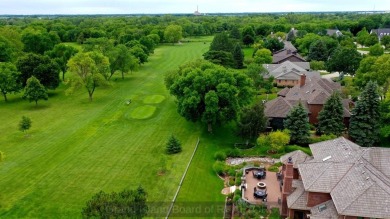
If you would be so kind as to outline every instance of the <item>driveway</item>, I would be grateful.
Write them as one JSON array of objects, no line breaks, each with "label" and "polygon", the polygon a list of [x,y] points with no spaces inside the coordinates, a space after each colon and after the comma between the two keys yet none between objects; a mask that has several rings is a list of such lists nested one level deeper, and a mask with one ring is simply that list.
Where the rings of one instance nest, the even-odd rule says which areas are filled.
[{"label": "driveway", "polygon": [[322,78],[330,79],[333,78],[339,77],[339,72],[334,72],[334,73],[323,75],[322,74]]}]

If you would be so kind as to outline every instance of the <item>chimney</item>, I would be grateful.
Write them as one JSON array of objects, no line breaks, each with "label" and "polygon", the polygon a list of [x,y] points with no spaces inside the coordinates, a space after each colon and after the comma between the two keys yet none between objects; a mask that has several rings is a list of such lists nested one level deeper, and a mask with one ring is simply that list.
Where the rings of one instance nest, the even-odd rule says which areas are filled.
[{"label": "chimney", "polygon": [[300,77],[300,87],[304,86],[305,84],[306,79],[306,75],[305,74],[301,74]]},{"label": "chimney", "polygon": [[291,49],[287,49],[287,54],[291,54]]},{"label": "chimney", "polygon": [[287,201],[287,197],[292,191],[292,185],[294,169],[293,168],[293,162],[291,156],[290,158],[289,156],[288,161],[285,165],[285,170],[283,174],[284,175],[283,179],[282,198],[282,208],[281,215],[283,216],[287,216],[288,212]]}]

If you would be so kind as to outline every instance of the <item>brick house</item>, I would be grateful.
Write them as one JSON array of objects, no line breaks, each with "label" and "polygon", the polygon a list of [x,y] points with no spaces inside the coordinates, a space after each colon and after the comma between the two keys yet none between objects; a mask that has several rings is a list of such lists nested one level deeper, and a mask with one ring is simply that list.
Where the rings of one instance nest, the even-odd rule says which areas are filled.
[{"label": "brick house", "polygon": [[292,87],[296,85],[300,84],[301,75],[304,74],[308,77],[320,77],[320,72],[310,71],[310,62],[294,62],[286,61],[280,64],[263,64],[263,68],[267,71],[264,77],[266,79],[270,77],[274,77],[274,83],[278,86]]},{"label": "brick house", "polygon": [[[308,77],[304,74],[302,74],[299,84],[291,88],[287,87],[278,92],[278,97],[265,103],[265,115],[269,120],[269,126],[275,129],[283,129],[284,127],[283,123],[290,110],[300,102],[301,102],[308,114],[310,124],[318,124],[318,116],[326,101],[334,91],[341,91],[341,87],[340,84],[327,79],[323,79],[319,77]],[[353,106],[353,101],[347,99],[342,100],[344,109],[344,124],[348,127],[349,123],[349,119],[351,115],[350,111],[350,107]]]},{"label": "brick house", "polygon": [[310,146],[313,156],[309,156],[301,151],[295,151],[281,157],[281,162],[283,163],[281,185],[282,194],[281,203],[281,217],[286,218],[312,219],[329,218],[342,219],[346,218],[350,219],[367,218],[390,218],[390,149],[373,147],[369,148],[364,148],[342,137],[336,139],[312,144]]}]

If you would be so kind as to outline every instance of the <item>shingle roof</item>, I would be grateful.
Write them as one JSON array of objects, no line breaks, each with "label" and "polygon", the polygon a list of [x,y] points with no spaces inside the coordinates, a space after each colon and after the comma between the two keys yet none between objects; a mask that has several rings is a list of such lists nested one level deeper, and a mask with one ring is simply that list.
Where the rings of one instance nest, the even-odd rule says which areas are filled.
[{"label": "shingle roof", "polygon": [[331,192],[331,195],[339,214],[375,218],[390,218],[390,179],[384,175],[369,163],[364,161],[359,161],[346,175]]},{"label": "shingle roof", "polygon": [[390,36],[390,28],[381,28],[377,29],[372,29],[370,33],[374,33],[373,32],[377,34],[378,38],[380,38],[380,39],[384,36]]},{"label": "shingle roof", "polygon": [[339,217],[334,204],[332,200],[330,200],[317,205],[310,209],[311,213],[310,219],[338,219]]},{"label": "shingle roof", "polygon": [[272,63],[278,63],[282,62],[290,57],[294,56],[303,62],[307,61],[297,53],[287,49],[284,49],[277,52],[278,53],[273,54],[273,59]]},{"label": "shingle roof", "polygon": [[293,104],[292,106],[286,99],[282,97],[278,97],[278,98],[272,100],[265,103],[265,114],[267,117],[280,118],[285,118],[290,110],[293,108]]},{"label": "shingle roof", "polygon": [[336,162],[353,163],[360,157],[361,151],[361,147],[358,145],[348,140],[343,137],[340,137],[335,139],[321,142],[309,145],[315,161],[321,161],[325,158],[330,157],[327,161]]},{"label": "shingle roof", "polygon": [[311,207],[307,207],[307,202],[308,192],[305,191],[302,184],[302,181],[298,180],[293,180],[293,186],[295,189],[287,198],[287,204],[288,208],[292,209],[309,210],[310,208]]},{"label": "shingle roof", "polygon": [[327,30],[327,35],[331,36],[336,35],[338,38],[338,36],[342,36],[343,34],[337,29],[327,29],[326,32]]},{"label": "shingle roof", "polygon": [[[285,62],[278,64],[265,64],[261,65],[269,72],[272,72],[279,68],[279,67],[284,66],[292,66],[294,68],[299,69],[299,68],[303,70],[301,71],[305,71],[310,69],[310,63],[308,62],[295,62],[285,61]],[[292,68],[288,69],[291,70]],[[281,72],[280,70],[279,72]]]},{"label": "shingle roof", "polygon": [[[315,192],[330,193],[335,207],[339,215],[342,215],[377,218],[390,218],[390,158],[390,149],[384,148],[364,148],[340,136],[339,138],[309,145],[313,154],[313,158],[297,165],[301,176],[303,189],[307,192]],[[329,218],[312,208],[312,214],[317,215],[316,218]],[[292,193],[291,203],[301,197],[297,194]],[[298,190],[302,196],[302,191]]]},{"label": "shingle roof", "polygon": [[286,87],[285,88],[278,92],[277,95],[280,96],[285,97],[285,96],[289,91],[290,88]]},{"label": "shingle roof", "polygon": [[283,163],[287,163],[289,157],[291,157],[293,162],[293,166],[294,168],[298,168],[298,164],[305,162],[306,160],[310,160],[312,158],[301,150],[297,150],[292,152],[291,152],[284,155],[280,157],[280,161]]},{"label": "shingle roof", "polygon": [[297,165],[300,171],[304,186],[305,190],[308,191],[313,192],[330,193],[331,191],[352,166],[353,164],[340,163],[326,162],[326,164],[322,161],[318,162],[312,162],[314,163],[308,162]]}]

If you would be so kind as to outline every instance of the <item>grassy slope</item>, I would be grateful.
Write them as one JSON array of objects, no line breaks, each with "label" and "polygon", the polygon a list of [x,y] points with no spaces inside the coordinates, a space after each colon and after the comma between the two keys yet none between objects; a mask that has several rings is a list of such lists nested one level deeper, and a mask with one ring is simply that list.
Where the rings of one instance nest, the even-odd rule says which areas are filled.
[{"label": "grassy slope", "polygon": [[[16,96],[11,95],[9,103],[0,102],[0,150],[5,152],[6,158],[0,165],[0,218],[59,218],[80,217],[81,209],[92,195],[101,190],[109,192],[143,185],[148,192],[150,201],[170,201],[175,193],[177,186],[194,147],[198,136],[205,135],[183,187],[178,200],[195,201],[222,201],[223,197],[219,193],[223,183],[213,174],[211,169],[214,146],[224,146],[210,140],[214,138],[205,133],[201,125],[187,122],[177,114],[174,100],[163,86],[163,73],[187,61],[200,57],[207,49],[208,45],[202,41],[176,46],[161,46],[140,71],[128,76],[124,81],[117,79],[114,86],[110,88],[97,88],[93,103],[88,102],[87,93],[83,90],[71,96],[64,96],[64,86],[51,93],[49,101],[40,103],[37,108]],[[144,105],[144,98],[156,94],[166,96],[165,100],[157,104],[149,104],[158,107],[151,118],[143,120],[132,119],[130,115],[133,109]],[[165,141],[172,132],[181,140],[184,149],[181,154],[167,157],[163,153]],[[17,125],[22,115],[30,116],[33,123],[27,139],[17,129]],[[168,172],[162,176],[157,175],[162,159],[166,159]],[[129,99],[133,100],[129,106],[124,103]]]}]

